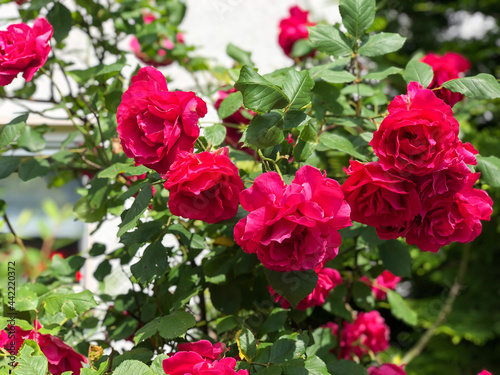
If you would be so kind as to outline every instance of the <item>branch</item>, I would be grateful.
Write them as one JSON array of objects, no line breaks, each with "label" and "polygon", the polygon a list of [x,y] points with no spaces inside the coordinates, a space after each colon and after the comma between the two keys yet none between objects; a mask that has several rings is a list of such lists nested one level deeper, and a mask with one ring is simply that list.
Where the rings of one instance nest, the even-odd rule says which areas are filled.
[{"label": "branch", "polygon": [[421,337],[411,350],[410,349],[402,359],[401,362],[407,365],[423,351],[434,335],[436,331],[445,321],[448,316],[452,311],[453,305],[460,292],[465,277],[470,254],[470,243],[464,246],[461,260],[455,281],[451,288],[447,298],[441,310],[440,311],[436,320],[432,325]]}]

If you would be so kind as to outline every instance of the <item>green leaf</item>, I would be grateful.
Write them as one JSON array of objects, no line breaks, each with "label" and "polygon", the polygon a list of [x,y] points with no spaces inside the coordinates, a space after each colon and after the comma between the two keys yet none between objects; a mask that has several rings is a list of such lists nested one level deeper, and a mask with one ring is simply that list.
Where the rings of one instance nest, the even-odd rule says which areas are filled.
[{"label": "green leaf", "polygon": [[185,311],[179,310],[161,318],[158,326],[159,330],[160,336],[168,340],[176,338],[184,335],[188,329],[193,328],[196,324],[196,320],[193,315]]},{"label": "green leaf", "polygon": [[101,77],[106,78],[110,78],[115,75],[121,72],[126,65],[126,57],[121,57],[117,62],[110,64],[99,64],[93,67],[83,70],[74,70],[68,71],[68,74],[72,76],[78,83],[85,83],[90,82],[95,78]]},{"label": "green leaf", "polygon": [[126,360],[119,365],[113,373],[113,375],[153,375],[153,371],[145,364],[139,361],[135,360]]},{"label": "green leaf", "polygon": [[253,146],[259,149],[279,145],[284,139],[283,130],[284,118],[282,113],[274,112],[254,116],[249,125],[244,131],[242,139],[246,144],[244,145]]},{"label": "green leaf", "polygon": [[172,233],[179,235],[180,241],[191,249],[201,250],[206,248],[205,239],[198,234],[189,232],[187,229],[180,224],[173,224],[168,227],[168,230]]},{"label": "green leaf", "polygon": [[309,76],[309,72],[306,70],[300,71],[293,70],[289,70],[286,75],[283,84],[283,91],[290,101],[288,109],[300,109],[308,104],[309,104],[311,96],[311,90],[314,86],[314,80]]},{"label": "green leaf", "polygon": [[153,361],[150,367],[153,372],[154,375],[165,375],[165,373],[163,369],[163,361],[171,357],[167,354],[159,354]]},{"label": "green leaf", "polygon": [[107,209],[106,205],[104,205],[94,208],[90,206],[90,201],[91,197],[87,196],[83,196],[75,205],[73,211],[77,218],[82,221],[88,223],[93,222],[100,221],[106,213]]},{"label": "green leaf", "polygon": [[111,262],[110,264],[109,260],[105,259],[98,265],[93,275],[96,280],[102,282],[106,276],[107,276],[111,273],[112,269]]},{"label": "green leaf", "polygon": [[318,276],[314,270],[285,272],[277,272],[266,269],[265,271],[266,277],[270,285],[276,293],[282,296],[290,303],[294,309],[300,301],[306,297],[313,291],[317,284]]},{"label": "green leaf", "polygon": [[24,114],[15,118],[7,124],[2,126],[0,129],[0,149],[2,149],[15,139],[15,138],[24,127],[26,126],[26,122],[28,118],[28,114]]},{"label": "green leaf", "polygon": [[353,82],[356,78],[355,76],[348,72],[344,70],[323,70],[319,72],[318,72],[316,76],[317,78],[321,78],[324,81],[331,83],[346,83]]},{"label": "green leaf", "polygon": [[377,71],[373,71],[363,76],[362,79],[369,79],[380,80],[384,79],[390,75],[396,74],[400,74],[403,70],[403,69],[395,67],[388,67],[388,68],[381,70]]},{"label": "green leaf", "polygon": [[481,73],[475,76],[460,78],[448,81],[442,84],[443,87],[453,92],[458,92],[472,99],[493,99],[500,98],[500,84],[495,77],[489,74]]},{"label": "green leaf", "polygon": [[37,152],[43,150],[46,144],[45,140],[39,132],[33,131],[30,126],[27,126],[22,129],[19,137],[17,140],[17,144],[21,147],[28,151]]},{"label": "green leaf", "polygon": [[128,163],[114,163],[114,164],[98,173],[98,177],[103,178],[115,178],[117,174],[123,173],[130,176],[140,175],[151,171],[150,169],[142,165],[136,166],[132,165]]},{"label": "green leaf", "polygon": [[375,304],[375,300],[371,289],[368,285],[359,281],[355,281],[353,287],[353,298],[357,306],[363,309],[368,311],[373,309]]},{"label": "green leaf", "polygon": [[15,305],[17,311],[24,311],[35,310],[38,306],[38,297],[36,293],[32,291],[28,284],[24,285],[17,290],[16,300],[16,307]]},{"label": "green leaf", "polygon": [[311,118],[312,117],[307,116],[304,112],[295,110],[291,110],[286,112],[284,118],[283,128],[287,130],[297,127],[298,127],[308,122]]},{"label": "green leaf", "polygon": [[371,26],[374,23],[376,6],[375,0],[341,0],[339,6],[343,24],[351,35],[359,39]]},{"label": "green leaf", "polygon": [[274,364],[278,364],[289,361],[294,359],[294,355],[296,348],[296,343],[292,340],[283,338],[276,341],[273,345],[271,349],[270,358],[270,362]]},{"label": "green leaf", "polygon": [[367,40],[362,44],[358,51],[360,55],[370,57],[378,56],[393,52],[399,50],[405,44],[406,38],[399,35],[395,33],[382,33],[384,32],[368,36]]},{"label": "green leaf", "polygon": [[47,14],[47,19],[53,28],[53,37],[58,43],[64,40],[68,35],[73,23],[71,12],[61,3],[57,1]]},{"label": "green leaf", "polygon": [[81,314],[97,306],[92,294],[89,290],[85,290],[84,292],[68,294],[54,293],[50,294],[43,299],[42,303],[49,314],[53,315],[59,312],[67,312],[68,307],[77,314]]},{"label": "green leaf", "polygon": [[125,233],[129,230],[135,227],[138,220],[143,214],[147,208],[151,200],[152,196],[152,189],[150,185],[143,188],[137,196],[129,210],[127,210],[123,219],[119,226],[119,230],[117,236],[119,237]]},{"label": "green leaf", "polygon": [[281,89],[261,76],[252,68],[246,65],[242,67],[239,78],[235,85],[236,89],[242,93],[243,97],[243,101],[246,108],[259,112],[268,112],[273,109],[282,108],[286,107],[290,103],[289,99]]},{"label": "green leaf", "polygon": [[351,321],[352,319],[351,313],[346,309],[345,304],[345,300],[347,293],[347,289],[345,284],[340,284],[342,285],[337,286],[333,291],[327,298],[324,305],[323,304],[323,309],[332,314],[339,316],[348,321]]},{"label": "green leaf", "polygon": [[329,375],[329,373],[326,365],[319,357],[314,355],[315,356],[310,356],[306,359],[305,363],[305,367],[308,371],[309,374],[316,375]]},{"label": "green leaf", "polygon": [[336,57],[345,56],[350,56],[353,52],[349,41],[346,36],[339,31],[336,27],[329,25],[316,25],[318,26],[308,27],[309,33],[309,39],[315,46],[318,50],[325,53]]},{"label": "green leaf", "polygon": [[230,116],[236,112],[242,107],[243,103],[243,97],[240,91],[229,94],[221,103],[218,112],[219,118],[222,120]]},{"label": "green leaf", "polygon": [[168,253],[163,245],[159,242],[154,242],[145,249],[144,253],[139,262],[136,263],[131,266],[131,271],[138,281],[142,283],[146,283],[150,281],[154,278],[160,276],[165,273],[168,267]]},{"label": "green leaf", "polygon": [[332,133],[327,133],[325,132],[320,135],[319,139],[319,143],[328,149],[332,149],[344,152],[357,158],[361,160],[367,160],[367,157],[357,152],[352,143],[346,138]]},{"label": "green leaf", "polygon": [[256,372],[255,371],[255,375],[280,375],[282,372],[282,370],[280,366],[268,366],[270,367],[266,367]]},{"label": "green leaf", "polygon": [[351,85],[349,85],[345,87],[341,90],[341,93],[345,95],[350,94],[355,94],[361,96],[370,97],[376,94],[372,87],[362,83],[359,84]]},{"label": "green leaf", "polygon": [[255,66],[254,65],[254,64],[251,60],[251,53],[240,48],[230,43],[226,48],[226,52],[229,56],[242,65],[247,65],[251,67]]},{"label": "green leaf", "polygon": [[379,246],[379,251],[380,257],[385,267],[392,273],[398,276],[407,277],[411,276],[411,257],[407,246],[401,242],[396,240],[390,240],[385,242]]},{"label": "green leaf", "polygon": [[317,144],[317,138],[316,140],[317,135],[316,131],[313,129],[311,125],[306,125],[301,132],[299,136],[298,141],[293,150],[293,155],[295,160],[299,162],[304,161],[313,153]]},{"label": "green leaf", "polygon": [[20,165],[18,172],[19,176],[22,181],[27,181],[37,177],[41,177],[46,175],[49,171],[49,167],[50,167],[49,163],[46,159],[36,158],[31,158],[26,161]]},{"label": "green leaf", "polygon": [[21,348],[20,349],[16,360],[18,364],[15,369],[15,375],[46,375],[48,371],[48,360],[41,351],[40,348],[36,342],[32,340],[25,340]]},{"label": "green leaf", "polygon": [[10,175],[15,171],[16,171],[20,163],[21,159],[17,157],[3,156],[0,159],[0,179],[6,178]]},{"label": "green leaf", "polygon": [[216,330],[217,334],[219,335],[225,332],[235,329],[239,325],[239,321],[237,317],[233,315],[228,315],[230,316],[225,316],[218,319],[217,318],[216,325],[217,323]]},{"label": "green leaf", "polygon": [[424,63],[420,62],[416,60],[411,60],[407,65],[403,74],[403,77],[407,83],[413,82],[419,82],[426,89],[432,81],[434,76],[432,68],[428,65]]},{"label": "green leaf", "polygon": [[225,126],[220,124],[215,124],[215,125],[208,127],[203,128],[204,130],[204,135],[207,141],[211,143],[213,146],[217,146],[221,144],[224,140],[226,136],[227,131]]},{"label": "green leaf", "polygon": [[291,51],[290,55],[292,58],[297,57],[302,57],[308,55],[312,52],[314,51],[315,47],[313,43],[307,39],[298,39],[293,45],[292,51]]},{"label": "green leaf", "polygon": [[500,187],[500,159],[494,156],[485,157],[477,156],[477,168],[481,173],[481,179],[487,184],[494,187]]},{"label": "green leaf", "polygon": [[144,341],[156,334],[158,332],[158,328],[160,321],[161,317],[158,317],[153,320],[149,322],[142,327],[136,332],[133,340],[134,340],[135,345],[138,345],[139,343]]},{"label": "green leaf", "polygon": [[249,361],[255,357],[257,351],[256,342],[255,338],[252,332],[246,328],[244,328],[236,333],[236,341],[239,349],[240,357],[242,357]]},{"label": "green leaf", "polygon": [[397,293],[391,290],[387,290],[387,298],[390,305],[391,311],[394,316],[408,324],[408,325],[415,326],[417,323],[418,316],[416,311],[412,310],[404,299]]},{"label": "green leaf", "polygon": [[339,360],[341,361],[330,363],[328,366],[328,371],[333,375],[369,375],[366,369],[360,365],[354,362],[346,360]]},{"label": "green leaf", "polygon": [[219,311],[224,314],[232,314],[236,312],[240,306],[242,301],[242,294],[240,289],[237,285],[229,283],[219,285],[210,285],[209,289],[212,302],[215,308]]}]

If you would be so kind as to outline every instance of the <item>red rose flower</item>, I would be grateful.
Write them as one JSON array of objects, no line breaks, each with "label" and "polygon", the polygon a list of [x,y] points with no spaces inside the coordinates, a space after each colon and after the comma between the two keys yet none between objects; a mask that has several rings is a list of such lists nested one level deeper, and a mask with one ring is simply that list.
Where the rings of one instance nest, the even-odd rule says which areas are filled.
[{"label": "red rose flower", "polygon": [[0,347],[5,347],[5,344],[7,344],[9,340],[8,335],[5,331],[6,330],[2,330],[1,332],[0,330]]},{"label": "red rose flower", "polygon": [[423,207],[422,211],[413,221],[409,226],[406,235],[406,239],[407,243],[417,245],[421,250],[435,252],[441,247],[455,241],[457,242],[466,243],[475,239],[481,232],[482,227],[481,220],[489,220],[492,212],[492,206],[493,202],[486,192],[472,187],[479,177],[479,173],[470,174],[464,189],[452,196],[432,198],[423,202]]},{"label": "red rose flower", "polygon": [[398,96],[388,105],[389,114],[382,122],[379,129],[374,132],[373,138],[370,144],[379,158],[379,162],[385,170],[395,170],[400,173],[419,175],[427,174],[447,168],[451,164],[456,161],[456,150],[459,146],[460,142],[457,137],[459,128],[459,124],[453,116],[451,108],[435,96],[431,90],[425,89],[418,83],[413,82],[408,85],[408,94]]},{"label": "red rose flower", "polygon": [[403,368],[403,366],[398,366],[394,364],[384,364],[379,367],[372,367],[368,368],[368,375],[406,375],[406,373]]},{"label": "red rose flower", "polygon": [[[465,72],[470,69],[470,63],[466,58],[459,54],[451,52],[449,52],[442,56],[431,53],[423,57],[420,61],[432,66],[434,76],[432,81],[427,88],[432,89],[440,87],[444,82],[463,77]],[[435,95],[447,103],[448,105],[453,106],[465,97],[459,93],[454,93],[442,87],[440,90],[434,91]]]},{"label": "red rose flower", "polygon": [[314,26],[317,24],[308,21],[308,11],[304,11],[297,6],[290,8],[290,17],[283,19],[280,23],[279,44],[287,56],[290,56],[294,45],[299,39],[308,39],[308,26]]},{"label": "red rose flower", "polygon": [[33,77],[36,71],[40,69],[46,61],[51,50],[49,42],[53,33],[53,29],[49,22],[44,18],[36,19],[32,28],[23,23],[11,25],[4,31],[0,31],[0,85],[3,86],[10,84],[17,75],[22,72],[26,81],[30,81]]},{"label": "red rose flower", "polygon": [[[300,301],[296,308],[300,310],[305,310],[310,307],[315,306],[320,306],[324,304],[326,298],[331,290],[342,283],[341,276],[337,270],[329,268],[324,268],[320,265],[314,269],[318,275],[318,281],[316,286],[312,292],[307,297]],[[290,307],[290,303],[283,297],[279,295],[269,286],[268,287],[269,291],[274,298],[275,302],[280,302],[282,308],[286,309]]]},{"label": "red rose flower", "polygon": [[117,112],[117,129],[123,149],[126,155],[135,159],[137,164],[142,164],[162,174],[166,173],[180,151],[191,152],[200,132],[198,121],[200,117],[204,117],[207,112],[206,103],[192,92],[177,91],[173,92],[168,91],[165,78],[161,72],[151,67],[145,67],[140,69],[136,76],[132,77],[132,83],[123,96]]},{"label": "red rose flower", "polygon": [[165,176],[166,180],[164,187],[170,191],[170,195],[168,205],[171,212],[175,215],[191,219],[203,220],[208,223],[214,223],[224,220],[230,219],[236,215],[239,204],[239,194],[244,188],[243,182],[239,176],[237,168],[228,157],[228,148],[224,147],[213,152],[203,152],[198,154],[188,153],[181,153],[171,167],[169,171]]},{"label": "red rose flower", "polygon": [[491,373],[485,370],[484,370],[479,374],[477,375],[493,375]]},{"label": "red rose flower", "polygon": [[[235,149],[239,149],[252,155],[253,156],[255,152],[251,148],[243,147],[243,143],[240,140],[242,136],[243,130],[241,129],[237,129],[231,126],[226,126],[226,132],[225,143],[226,143]],[[228,117],[221,119],[224,124],[228,124],[237,125],[241,124],[248,125],[251,120],[243,116],[244,109],[240,108],[234,113]],[[231,90],[226,91],[218,90],[218,98],[214,105],[215,109],[218,110],[222,102],[228,95],[238,91],[234,88],[229,89]],[[247,111],[252,115],[255,115],[255,112],[251,111]]]},{"label": "red rose flower", "polygon": [[334,258],[337,254],[341,239],[338,230],[351,225],[349,216],[350,210],[337,181],[328,178],[316,168],[306,165],[297,171],[295,178],[290,185],[286,185],[278,174],[274,172],[265,173],[256,178],[252,187],[243,191],[240,196],[241,206],[250,212],[248,216],[240,220],[235,227],[234,232],[235,241],[248,253],[255,253],[264,266],[271,270],[282,272],[308,270],[313,269],[320,263]]},{"label": "red rose flower", "polygon": [[[359,313],[354,323],[344,322],[343,329],[341,333],[340,352],[340,357],[346,359],[351,359],[355,356],[360,358],[370,352],[375,353],[386,350],[389,346],[390,331],[389,327],[385,324],[385,320],[381,317],[378,311],[374,310],[367,313],[363,312]],[[332,334],[337,337],[338,331],[338,325],[330,322],[326,326],[332,329]]]},{"label": "red rose flower", "polygon": [[41,350],[48,360],[48,369],[51,374],[56,375],[60,375],[65,372],[70,371],[75,375],[80,375],[80,371],[83,366],[82,362],[87,363],[87,359],[82,355],[76,352],[72,348],[57,337],[47,334],[40,334],[37,330],[41,327],[38,322],[35,322],[36,330],[25,331],[16,325],[15,346],[15,350],[16,354],[26,339],[35,341],[39,345]]},{"label": "red rose flower", "polygon": [[163,368],[166,374],[171,375],[183,375],[187,374],[198,375],[248,375],[248,370],[235,371],[236,363],[236,358],[222,358],[225,351],[225,344],[217,344],[213,345],[206,340],[201,340],[200,342],[184,344],[179,345],[179,351],[163,361]]},{"label": "red rose flower", "polygon": [[29,1],[30,0],[15,0],[15,2],[19,5],[21,5]]},{"label": "red rose flower", "polygon": [[356,161],[350,161],[350,168],[344,171],[350,176],[341,187],[347,201],[351,207],[351,219],[372,226],[389,226],[413,219],[421,211],[421,205],[418,193],[413,182],[397,175],[383,170],[379,163],[374,162],[363,164]]},{"label": "red rose flower", "polygon": [[380,300],[386,300],[386,289],[395,290],[397,285],[400,281],[401,277],[396,276],[389,271],[385,269],[373,282],[364,275],[360,280],[364,282],[368,285],[372,287],[372,292],[374,293],[375,299]]}]

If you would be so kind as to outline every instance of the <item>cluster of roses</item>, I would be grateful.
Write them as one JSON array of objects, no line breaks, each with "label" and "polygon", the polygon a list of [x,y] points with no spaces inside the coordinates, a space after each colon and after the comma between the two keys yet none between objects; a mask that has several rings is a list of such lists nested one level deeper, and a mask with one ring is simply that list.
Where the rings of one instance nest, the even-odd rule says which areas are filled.
[{"label": "cluster of roses", "polygon": [[34,321],[34,329],[27,331],[23,330],[18,326],[15,327],[15,334],[13,339],[9,337],[5,330],[0,331],[0,348],[10,348],[12,340],[14,340],[15,354],[17,354],[25,340],[33,340],[39,345],[40,349],[47,358],[48,362],[48,370],[53,375],[60,375],[68,371],[75,375],[80,375],[80,371],[83,366],[82,363],[87,363],[87,359],[82,355],[76,352],[72,348],[57,337],[49,334],[43,334],[38,331],[43,327],[38,321]]},{"label": "cluster of roses", "polygon": [[421,250],[435,252],[441,247],[454,241],[465,243],[471,241],[481,233],[481,220],[488,220],[492,212],[492,201],[485,191],[472,188],[479,177],[479,173],[472,173],[467,164],[476,165],[475,150],[471,144],[461,142],[458,137],[459,125],[450,106],[436,96],[432,90],[423,88],[419,83],[413,82],[408,85],[408,94],[397,96],[388,106],[389,115],[383,120],[370,143],[379,160],[365,164],[353,160],[346,172],[350,175],[341,188],[352,208],[351,219],[375,227],[381,239],[394,239],[405,236],[407,242],[418,246]]}]

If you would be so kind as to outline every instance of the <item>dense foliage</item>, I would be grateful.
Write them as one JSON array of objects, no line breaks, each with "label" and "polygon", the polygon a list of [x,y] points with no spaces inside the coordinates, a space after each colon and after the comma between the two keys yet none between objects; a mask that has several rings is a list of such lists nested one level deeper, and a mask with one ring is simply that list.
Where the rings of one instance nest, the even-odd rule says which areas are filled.
[{"label": "dense foliage", "polygon": [[[332,374],[336,375],[471,374],[500,371],[500,300],[498,296],[498,209],[492,204],[500,199],[500,152],[497,145],[500,112],[496,38],[500,30],[492,28],[481,41],[465,42],[445,33],[447,7],[473,11],[468,1],[376,3],[372,0],[340,0],[341,26],[311,21],[307,11],[294,6],[278,26],[278,42],[292,65],[263,75],[247,51],[231,43],[226,50],[235,63],[227,68],[195,54],[195,48],[186,44],[181,25],[187,7],[182,0],[18,1],[19,18],[0,31],[0,96],[27,109],[0,129],[0,179],[17,174],[22,182],[42,177],[53,190],[78,180],[80,198],[73,207],[74,218],[97,227],[119,217],[118,249],[95,243],[81,253],[67,257],[52,237],[39,247],[19,237],[8,215],[9,202],[0,201],[3,222],[1,268],[0,374],[33,375],[90,374]],[[56,153],[47,156],[45,138],[51,126],[30,124],[34,115],[48,123],[61,112],[73,129]],[[75,62],[69,55],[68,35],[78,29],[88,39],[93,59]],[[169,84],[170,65],[182,66],[196,81],[195,93]],[[100,284],[100,290],[83,290],[79,284],[84,263],[89,258],[101,260],[93,276]],[[105,288],[113,267],[123,268],[132,286],[120,295]],[[210,108],[216,108],[220,121],[200,124]],[[137,56],[132,75],[125,74],[128,53]],[[9,281],[17,281],[15,295],[9,292]],[[130,50],[118,49],[126,39]],[[23,86],[12,90],[12,82]],[[22,149],[30,156],[18,156]]]}]

